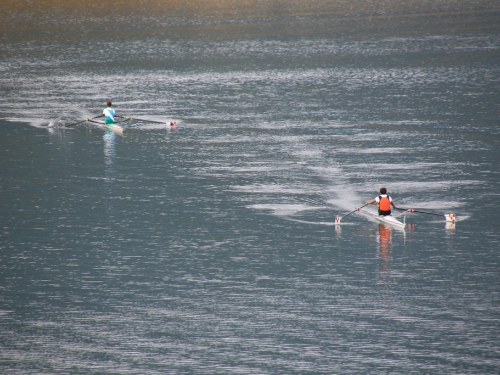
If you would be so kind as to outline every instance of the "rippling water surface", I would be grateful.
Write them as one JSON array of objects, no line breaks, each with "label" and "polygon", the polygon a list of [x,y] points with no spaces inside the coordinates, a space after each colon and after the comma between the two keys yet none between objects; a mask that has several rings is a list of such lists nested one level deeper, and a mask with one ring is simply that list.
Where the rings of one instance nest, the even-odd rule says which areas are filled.
[{"label": "rippling water surface", "polygon": [[[457,1],[450,4],[358,1],[350,2],[223,1],[165,2],[6,2],[0,5],[3,22],[0,29],[0,367],[4,374],[100,373],[105,374],[170,374],[497,373],[500,362],[499,185],[500,135],[498,116],[500,39],[498,26],[499,6],[486,1]],[[397,205],[440,214],[456,212],[458,222],[446,225],[444,217],[415,213],[407,216],[405,230],[379,225],[368,216],[356,212],[335,225],[335,216],[346,214],[375,196],[381,186],[387,186]],[[124,122],[124,136],[107,133],[87,122],[65,129],[66,125],[100,114],[106,100],[112,100],[118,113],[161,122],[177,121],[177,127],[137,120]]]}]

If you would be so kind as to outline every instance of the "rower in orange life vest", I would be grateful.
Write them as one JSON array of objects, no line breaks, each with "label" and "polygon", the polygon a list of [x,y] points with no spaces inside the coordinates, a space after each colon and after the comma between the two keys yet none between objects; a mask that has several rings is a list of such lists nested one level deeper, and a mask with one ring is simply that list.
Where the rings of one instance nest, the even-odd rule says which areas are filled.
[{"label": "rower in orange life vest", "polygon": [[387,216],[391,214],[391,207],[396,208],[395,204],[393,203],[392,198],[388,195],[387,194],[387,190],[384,186],[380,190],[381,195],[372,200],[369,201],[364,204],[370,204],[377,203],[377,205],[379,216]]}]

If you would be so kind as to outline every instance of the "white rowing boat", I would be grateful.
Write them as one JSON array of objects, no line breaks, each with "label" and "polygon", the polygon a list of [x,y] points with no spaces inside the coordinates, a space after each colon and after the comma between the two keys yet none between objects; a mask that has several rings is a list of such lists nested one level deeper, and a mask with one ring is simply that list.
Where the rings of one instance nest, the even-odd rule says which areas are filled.
[{"label": "white rowing boat", "polygon": [[[335,224],[340,225],[342,219],[347,216],[351,215],[352,213],[359,212],[366,215],[371,217],[382,223],[390,225],[402,229],[406,228],[406,215],[412,213],[420,213],[437,216],[444,216],[446,221],[447,227],[454,228],[456,220],[456,215],[453,213],[442,215],[424,211],[421,211],[409,208],[396,208],[403,211],[403,212],[397,215],[392,215],[382,216],[370,211],[363,211],[360,209],[368,204],[364,204],[366,205],[359,207],[352,211],[342,216],[335,217]],[[396,219],[401,216],[403,216],[403,221]]]},{"label": "white rowing boat", "polygon": [[[405,215],[411,212],[406,211],[398,215],[392,215],[382,216],[372,212],[368,211],[361,211],[361,207],[341,217],[335,217],[335,224],[338,225],[341,223],[342,218],[346,217],[355,212],[359,212],[366,215],[371,217],[382,223],[390,225],[396,227],[400,229],[404,229],[406,225]],[[399,216],[403,216],[403,221],[398,220],[397,217],[401,217]]]},{"label": "white rowing boat", "polygon": [[99,126],[105,130],[107,129],[112,131],[117,134],[122,135],[124,130],[120,125],[116,124],[107,124],[101,121],[97,121],[94,120],[90,121],[99,125]]},{"label": "white rowing boat", "polygon": [[[378,221],[382,223],[394,226],[402,229],[406,227],[405,215],[410,212],[405,211],[404,213],[397,215],[388,215],[384,216],[368,211],[360,211],[360,212],[369,216],[376,219]],[[398,220],[397,217],[401,217],[399,216],[403,216],[403,221]]]},{"label": "white rowing boat", "polygon": [[[80,124],[87,121],[91,122],[96,124],[103,129],[108,129],[114,132],[114,133],[122,135],[124,130],[125,129],[116,123],[112,124],[107,124],[103,121],[95,120],[104,116],[104,114],[98,116],[86,119],[72,124],[66,125],[66,127],[69,127]],[[168,122],[161,122],[153,120],[141,119],[133,117],[125,116],[115,116],[120,117],[125,119],[123,121],[131,120],[135,120],[155,123],[161,124],[165,124],[168,126],[174,127],[178,124],[174,121]]]}]

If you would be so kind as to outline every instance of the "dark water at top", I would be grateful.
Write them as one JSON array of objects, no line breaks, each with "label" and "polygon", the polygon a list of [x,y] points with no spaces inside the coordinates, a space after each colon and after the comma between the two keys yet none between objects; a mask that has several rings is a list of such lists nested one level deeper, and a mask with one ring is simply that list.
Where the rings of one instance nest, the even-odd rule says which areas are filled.
[{"label": "dark water at top", "polygon": [[[458,374],[497,373],[500,363],[499,152],[500,43],[498,6],[487,1],[425,2],[362,2],[147,2],[6,2],[0,5],[0,243],[0,372],[7,374],[317,374],[345,373]],[[386,185],[397,205],[439,214],[456,212],[458,222],[446,225],[444,217],[416,213],[408,216],[406,230],[384,226],[357,212],[335,226],[334,217],[351,211],[373,197]],[[112,100],[118,113],[156,121],[177,121],[177,128],[141,121],[124,122],[124,136],[107,133],[87,122],[67,129],[63,126],[100,114],[106,100]]]}]

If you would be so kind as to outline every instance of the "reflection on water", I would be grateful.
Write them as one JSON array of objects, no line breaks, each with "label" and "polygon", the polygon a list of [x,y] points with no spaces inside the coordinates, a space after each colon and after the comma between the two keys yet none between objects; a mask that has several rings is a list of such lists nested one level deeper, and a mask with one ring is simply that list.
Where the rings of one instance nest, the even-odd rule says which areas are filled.
[{"label": "reflection on water", "polygon": [[[112,130],[106,129],[103,136],[104,146],[104,164],[105,168],[104,175],[104,183],[105,181],[104,190],[106,197],[113,197],[114,195],[115,170],[114,165],[116,154],[115,142],[116,140],[116,134]],[[114,222],[114,214],[115,210],[112,199],[105,199],[105,208],[109,223]]]},{"label": "reflection on water", "polygon": [[[456,228],[456,223],[454,222],[449,222],[447,221],[445,225],[445,228],[448,230],[452,230]],[[448,232],[451,233],[455,233],[452,231]]]},{"label": "reflection on water", "polygon": [[381,282],[386,292],[389,286],[390,272],[390,261],[392,241],[392,229],[389,225],[379,224],[378,231],[376,235],[376,241],[378,246],[378,250],[379,256],[381,260],[379,267],[379,273]]},{"label": "reflection on water", "polygon": [[106,129],[103,137],[104,143],[104,157],[105,155],[104,161],[106,166],[112,166],[115,158],[116,153],[115,148],[115,142],[116,136],[114,132],[108,129]]},{"label": "reflection on water", "polygon": [[391,247],[391,240],[392,236],[391,227],[387,225],[380,224],[377,238],[379,246],[379,253],[381,258],[386,260],[390,257]]}]

